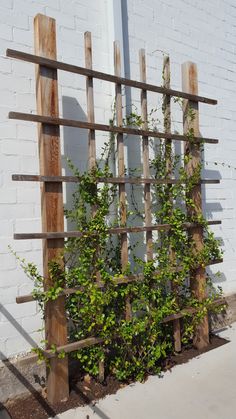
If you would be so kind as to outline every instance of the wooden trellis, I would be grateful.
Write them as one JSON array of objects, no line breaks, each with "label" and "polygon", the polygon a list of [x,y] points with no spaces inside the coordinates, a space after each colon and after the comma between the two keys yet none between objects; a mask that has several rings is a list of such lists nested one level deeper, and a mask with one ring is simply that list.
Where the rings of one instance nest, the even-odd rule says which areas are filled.
[{"label": "wooden trellis", "polygon": [[[165,139],[167,145],[176,140],[185,142],[185,152],[192,155],[191,163],[186,168],[190,177],[200,161],[200,144],[203,142],[217,145],[218,139],[202,138],[199,133],[198,102],[215,105],[218,101],[197,95],[197,69],[194,63],[185,63],[182,68],[183,82],[183,92],[170,89],[170,71],[168,58],[164,60],[165,85],[162,87],[146,83],[145,50],[140,50],[140,81],[121,78],[121,58],[118,42],[114,43],[114,75],[102,73],[92,69],[92,45],[90,32],[85,32],[85,68],[57,61],[56,52],[56,23],[54,19],[43,15],[37,15],[34,22],[35,36],[35,55],[8,49],[6,56],[36,64],[36,88],[37,114],[10,112],[9,118],[38,123],[40,175],[13,174],[12,178],[16,181],[35,181],[41,183],[42,221],[42,233],[16,233],[14,239],[43,239],[43,260],[46,291],[52,285],[48,279],[48,261],[57,257],[64,247],[64,239],[70,237],[80,237],[83,231],[64,232],[62,182],[79,182],[80,178],[72,176],[62,176],[61,169],[60,140],[60,125],[87,129],[89,146],[89,168],[92,169],[96,163],[96,131],[111,132],[117,134],[118,159],[118,178],[99,178],[98,182],[118,184],[122,227],[108,228],[108,233],[121,235],[121,263],[124,268],[128,261],[128,233],[146,232],[146,248],[147,260],[153,260],[152,244],[152,231],[168,231],[172,227],[168,224],[152,225],[151,202],[150,187],[155,184],[174,184],[179,181],[170,177],[163,179],[154,179],[150,178],[149,159],[149,137]],[[67,399],[69,394],[68,373],[68,358],[60,359],[50,348],[53,343],[57,346],[57,353],[64,350],[67,354],[78,349],[101,343],[102,339],[94,337],[71,343],[67,343],[67,328],[65,310],[65,296],[76,292],[80,288],[65,288],[57,300],[46,302],[45,324],[47,347],[43,353],[49,358],[50,366],[47,376],[47,398],[52,403]],[[141,102],[142,120],[147,121],[147,91],[162,94],[166,104],[165,111],[164,132],[149,130],[147,122],[140,129],[123,127],[121,85],[138,88],[141,92]],[[87,108],[88,122],[59,118],[57,69],[86,76]],[[95,123],[93,83],[94,78],[115,83],[116,91],[116,126]],[[143,226],[126,227],[126,184],[144,184],[145,222]],[[130,134],[142,137],[143,169],[143,178],[134,178],[125,176],[124,155],[124,134]],[[172,96],[184,99],[184,111],[183,115],[184,135],[171,133],[170,100]],[[200,301],[205,299],[205,269],[201,267],[191,273],[191,289]],[[179,320],[188,313],[194,314],[194,309],[190,308],[164,318],[164,322],[173,322],[175,348],[178,352],[181,348],[180,324]],[[209,343],[208,319],[207,315],[197,328],[194,340],[196,346],[201,349]],[[203,228],[195,223],[185,223],[184,227],[189,230],[199,251],[203,245]],[[201,184],[212,183],[219,183],[219,180],[203,179],[194,188],[191,195],[200,215],[201,213]],[[114,279],[118,285],[135,281],[142,281],[144,275],[138,274]],[[32,295],[17,296],[16,303],[25,303],[34,299]],[[128,296],[126,302],[126,320],[131,318],[131,305]],[[189,121],[187,108],[194,108],[196,117],[193,121]],[[190,141],[187,132],[187,126],[193,128],[194,141]],[[98,287],[104,287],[98,272],[96,278]],[[208,221],[209,225],[220,224],[220,221]],[[99,367],[101,377],[103,373],[103,364]],[[217,263],[223,260],[216,260],[211,263]],[[178,266],[175,271],[182,270]],[[95,214],[96,208],[91,210]]]}]

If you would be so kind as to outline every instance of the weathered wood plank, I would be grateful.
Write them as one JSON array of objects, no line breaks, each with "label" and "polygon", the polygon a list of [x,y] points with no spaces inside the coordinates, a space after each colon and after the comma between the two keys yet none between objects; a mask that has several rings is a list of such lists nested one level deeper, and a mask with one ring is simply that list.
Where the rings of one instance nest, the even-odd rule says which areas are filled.
[{"label": "weathered wood plank", "polygon": [[41,65],[49,68],[62,70],[74,73],[107,81],[141,89],[158,93],[179,97],[212,105],[217,105],[217,100],[209,98],[202,96],[189,94],[185,92],[177,91],[179,90],[167,89],[154,85],[144,83],[133,80],[128,79],[114,75],[104,73],[65,63],[39,56],[18,51],[11,49],[7,49],[5,54],[9,57]]},{"label": "weathered wood plank", "polygon": [[[164,125],[164,129],[165,133],[171,133],[171,97],[168,95],[163,95],[163,107]],[[166,174],[169,178],[172,176],[173,167],[172,154],[172,139],[166,140],[165,145]],[[173,327],[174,347],[176,352],[181,352],[181,327],[179,319],[173,319]],[[169,56],[165,56],[163,60],[163,84],[165,88],[170,89],[170,61]],[[177,287],[173,281],[171,287],[176,299],[176,303],[178,304],[178,285]],[[176,259],[176,255],[174,249],[170,247],[170,263],[173,264]],[[168,187],[168,194],[167,198],[172,204],[172,212],[173,210],[173,199],[171,195],[171,189],[172,188]]]},{"label": "weathered wood plank", "polygon": [[[87,106],[87,118],[89,123],[95,123],[94,104],[93,81],[93,77],[87,76],[86,79],[86,84]],[[96,166],[96,152],[95,133],[95,129],[89,129],[89,134],[88,136],[89,140],[89,144],[88,148],[89,152],[89,168],[90,170]],[[85,65],[87,69],[92,69],[92,45],[91,32],[85,32],[84,36],[85,52]]]},{"label": "weathered wood plank", "polygon": [[[117,135],[117,144],[118,166],[118,177],[125,177],[124,149],[123,133],[119,132]],[[126,224],[127,220],[126,199],[126,192],[124,183],[119,183],[119,200],[120,222],[122,226]],[[116,83],[116,91],[115,95],[116,107],[116,122],[118,127],[122,127],[123,123],[122,108],[122,87],[120,83]],[[126,228],[121,235],[121,261],[122,269],[125,270],[128,264],[128,243],[127,232]],[[114,68],[115,74],[119,79],[121,75],[121,57],[119,44],[116,40],[114,43]],[[132,316],[132,310],[130,301],[130,297],[126,297],[126,320],[130,320]]]},{"label": "weathered wood plank", "polygon": [[[117,184],[121,183],[134,184],[177,184],[181,182],[177,179],[168,178],[164,179],[144,178],[135,178],[127,177],[123,178],[119,177],[109,178],[99,177],[94,180],[98,183],[104,183]],[[81,181],[81,177],[71,176],[44,176],[38,175],[16,174],[12,174],[12,181],[23,181],[32,182],[30,181],[39,182],[73,182],[78,183]],[[202,179],[201,182],[203,184],[219,184],[221,180],[217,179]]]},{"label": "weathered wood plank", "polygon": [[100,344],[104,341],[103,340],[102,338],[91,337],[89,338],[78,341],[59,346],[57,348],[56,352],[49,349],[43,351],[43,355],[47,358],[51,359],[55,358],[56,360],[59,353],[67,353],[67,354],[80,349]]},{"label": "weathered wood plank", "polygon": [[[45,123],[38,125],[39,149],[40,171],[41,176],[61,176],[61,162],[60,145],[59,126]],[[39,65],[36,65],[36,90],[37,110],[39,114],[49,117],[58,118],[59,113],[57,75],[57,70]],[[42,231],[46,232],[64,230],[64,216],[62,192],[62,184],[49,182],[41,184]],[[67,345],[67,325],[65,311],[65,298],[62,296],[55,301],[50,301],[45,304],[45,337],[48,347],[53,344],[58,345]],[[68,367],[68,360],[66,356],[64,360],[54,359],[50,362],[50,367],[47,371],[47,397],[50,402],[54,403],[66,400],[69,396]],[[35,48],[36,54],[47,58],[56,60],[56,29],[55,20],[44,15],[38,14],[34,20]],[[48,270],[48,264],[50,260],[58,259],[61,255],[64,245],[64,241],[62,237],[57,237],[49,241],[45,235],[43,246],[43,264],[46,290],[53,285]]]},{"label": "weathered wood plank", "polygon": [[[75,237],[80,237],[83,235],[96,235],[100,233],[95,231],[94,232],[90,232],[86,231],[71,231],[53,232],[31,233],[15,233],[13,238],[17,240],[32,239],[53,239]],[[108,228],[107,231],[108,234],[117,234],[136,233],[148,231],[159,231],[163,230],[167,231],[171,229],[171,224],[159,224],[157,225],[146,226],[126,227],[120,227]],[[195,223],[183,223],[183,227],[187,229],[199,226],[199,224]],[[208,225],[217,225],[221,224],[221,220],[212,220],[207,222]]]},{"label": "weathered wood plank", "polygon": [[[193,134],[199,136],[199,116],[198,103],[187,100],[184,100],[183,107],[183,117],[184,133],[186,134],[191,130]],[[197,67],[195,63],[187,62],[182,65],[182,82],[183,90],[194,95],[198,93],[198,84]],[[200,267],[190,273],[190,284],[192,293],[194,297],[201,301],[206,297],[206,275],[204,267]],[[201,163],[201,148],[199,144],[192,144],[190,141],[185,147],[185,154],[189,159],[185,166],[187,174],[191,176],[198,170]],[[196,328],[194,338],[194,345],[199,349],[205,348],[209,343],[209,331],[208,316],[206,316]],[[187,209],[189,215],[194,217],[202,214],[202,206],[201,185],[200,182],[194,186],[189,194],[189,198],[193,200],[195,207],[189,206]],[[200,226],[194,226],[189,233],[191,238],[195,245],[196,252],[201,252],[204,246],[203,239],[203,228]]]},{"label": "weathered wood plank", "polygon": [[[151,196],[150,183],[146,183],[144,186],[144,203],[145,223],[146,227],[152,223],[151,202]],[[143,168],[143,174],[144,178],[150,178],[149,157],[149,143],[148,136],[142,136],[142,146]],[[148,130],[148,125],[147,94],[147,90],[141,89],[141,115],[143,123],[142,128],[144,131]],[[146,83],[146,65],[145,50],[140,48],[139,55],[140,77],[141,82]],[[148,261],[152,260],[153,256],[153,250],[152,233],[149,229],[146,233],[146,247],[147,259]]]},{"label": "weathered wood plank", "polygon": [[[162,323],[166,323],[172,321],[176,321],[174,320],[180,319],[186,316],[193,315],[198,312],[198,308],[188,307],[184,309],[177,313],[174,313],[166,317],[162,320]],[[223,297],[222,299],[218,299],[216,300],[210,305],[209,310],[214,307],[218,305],[225,304],[226,301]]]},{"label": "weathered wood plank", "polygon": [[[119,126],[99,124],[95,123],[91,123],[83,121],[72,120],[68,119],[55,117],[45,116],[38,114],[32,114],[16,112],[9,112],[9,119],[17,119],[32,122],[38,122],[43,124],[54,125],[68,126],[77,128],[88,129],[92,129],[100,131],[134,135],[141,136],[146,136],[156,138],[170,139],[178,141],[183,141],[190,142],[189,137],[185,135],[175,134],[162,133],[157,131],[146,131],[139,129]],[[218,140],[204,137],[196,136],[190,141],[203,143],[218,144]]]}]

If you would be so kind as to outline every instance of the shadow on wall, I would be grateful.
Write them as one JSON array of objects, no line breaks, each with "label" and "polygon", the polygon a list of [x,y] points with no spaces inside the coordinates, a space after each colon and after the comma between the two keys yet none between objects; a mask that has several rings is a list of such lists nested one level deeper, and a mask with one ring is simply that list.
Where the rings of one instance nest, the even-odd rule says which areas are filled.
[{"label": "shadow on wall", "polygon": [[[67,157],[71,159],[77,169],[82,172],[87,171],[88,153],[88,132],[87,130],[68,127],[64,127],[63,131],[64,143],[64,152],[62,165],[66,175],[71,175],[71,172],[66,161]],[[126,185],[128,209],[134,213],[127,222],[132,225],[135,224],[143,225],[144,219],[144,190],[143,185],[132,186]],[[142,173],[141,140],[136,136],[124,136],[124,141],[127,154],[127,174],[133,175],[133,170],[138,168],[138,172],[134,175],[140,175],[140,170]],[[124,76],[131,79],[130,64],[129,30],[128,21],[127,0],[121,0],[122,14],[122,22],[124,57]],[[62,112],[64,118],[75,119],[85,121],[87,120],[87,116],[75,98],[66,96],[62,96]],[[133,251],[137,257],[143,259],[146,249],[145,235],[142,233],[129,234],[129,244]],[[132,110],[132,95],[130,86],[125,86],[124,91],[125,102],[124,106],[125,110],[124,114],[129,114]],[[72,194],[76,186],[69,182],[65,186],[65,198],[66,196],[65,208],[68,209],[71,207],[71,200]],[[68,222],[68,229],[73,229],[73,223]],[[135,217],[138,211],[142,215]]]},{"label": "shadow on wall", "polygon": [[[62,168],[67,176],[72,174],[67,162],[68,157],[73,163],[76,169],[82,172],[86,171],[88,167],[88,130],[69,127],[63,127],[63,142],[64,148],[62,156]],[[129,136],[125,139],[125,143],[127,146],[127,152],[128,168],[133,169],[138,168],[142,168],[141,159],[141,146],[140,139],[135,136]],[[68,96],[62,96],[62,108],[63,118],[87,121],[87,116],[76,99]],[[132,188],[127,187],[127,194],[128,208],[135,213],[137,208],[143,215],[143,187],[137,186],[133,185]],[[135,248],[135,255],[142,258],[145,251],[144,234],[137,233],[130,235],[130,246]],[[75,190],[75,184],[69,182],[64,184],[65,192],[65,209],[70,209],[72,202],[72,195]],[[69,219],[67,222],[68,230],[73,230],[74,228],[73,224]],[[138,221],[140,225],[144,224],[141,217]],[[132,223],[132,218],[130,222]]]},{"label": "shadow on wall", "polygon": [[[221,215],[224,211],[220,202],[207,202],[207,186],[203,184],[202,187],[202,205],[203,213],[207,220],[212,220],[215,218],[215,214],[217,214],[216,220],[221,220]],[[202,168],[202,179],[217,179],[221,180],[221,173],[217,170],[213,170],[206,168],[205,161],[205,150],[203,147],[202,156],[203,165]],[[224,273],[220,271],[220,263],[219,268],[220,275],[216,277],[214,270],[209,266],[206,270],[207,274],[212,278],[214,284],[219,285],[227,280],[227,279]],[[221,245],[225,244],[224,243],[221,237],[215,237],[220,241]],[[219,187],[219,184],[216,184],[215,187]]]},{"label": "shadow on wall", "polygon": [[[141,146],[142,148],[140,137],[128,135],[125,139],[125,144],[127,152],[127,166],[128,172],[131,168],[130,176],[138,176],[142,173]],[[130,59],[129,32],[127,1],[125,0],[121,0],[122,18],[123,46],[124,50],[123,52],[124,56],[123,58],[124,64],[124,77],[129,79],[131,78]],[[143,185],[132,186],[127,185],[127,198],[129,210],[134,211],[134,218],[137,213],[137,208],[143,216],[144,212],[144,189]],[[144,259],[144,255],[146,251],[146,243],[145,234],[141,233],[129,234],[129,241],[130,245],[134,250],[135,255],[141,259]],[[125,112],[128,116],[132,111],[132,93],[131,87],[125,86],[124,90],[125,94]],[[135,218],[135,223],[142,226],[145,219],[140,216]],[[138,169],[138,172],[133,174],[131,170]],[[132,223],[132,217],[131,219],[131,225]]]},{"label": "shadow on wall", "polygon": [[[67,157],[71,160],[75,167],[77,169],[81,172],[87,171],[88,155],[88,131],[84,129],[69,127],[64,127],[63,130],[64,148],[64,152],[62,155],[62,167],[65,171],[65,175],[70,175],[72,174],[67,162]],[[62,96],[62,108],[63,118],[74,119],[76,120],[87,121],[87,116],[75,98],[67,96]],[[71,203],[72,195],[75,189],[75,184],[69,182],[64,184],[65,190],[65,208],[67,209],[71,208]],[[73,223],[67,220],[68,226],[68,230],[73,230]]]}]

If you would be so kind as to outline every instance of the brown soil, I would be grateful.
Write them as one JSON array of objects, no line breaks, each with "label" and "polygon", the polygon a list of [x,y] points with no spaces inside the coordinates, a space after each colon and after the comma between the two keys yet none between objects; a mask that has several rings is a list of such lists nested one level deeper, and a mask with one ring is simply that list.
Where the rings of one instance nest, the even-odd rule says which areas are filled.
[{"label": "brown soil", "polygon": [[[12,419],[28,419],[32,418],[37,419],[42,419],[55,416],[57,414],[72,408],[95,402],[99,399],[103,398],[107,395],[116,393],[118,389],[125,386],[114,378],[109,376],[104,384],[99,383],[94,379],[88,376],[82,379],[75,375],[72,375],[70,384],[71,388],[70,396],[67,402],[62,403],[55,405],[50,405],[40,392],[36,392],[24,398],[18,398],[13,400],[9,400],[4,406]],[[213,334],[209,346],[204,350],[200,351],[192,347],[185,347],[180,354],[173,355],[166,360],[163,365],[163,371],[171,368],[177,365],[185,363],[203,353],[226,344],[228,341]]]}]

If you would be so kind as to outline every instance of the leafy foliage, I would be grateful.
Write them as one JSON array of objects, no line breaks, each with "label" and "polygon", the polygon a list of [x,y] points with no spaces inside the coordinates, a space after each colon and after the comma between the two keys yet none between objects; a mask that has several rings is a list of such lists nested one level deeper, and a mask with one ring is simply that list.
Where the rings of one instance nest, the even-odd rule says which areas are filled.
[{"label": "leafy foliage", "polygon": [[[82,174],[69,162],[70,166],[80,181],[73,195],[73,207],[66,211],[66,216],[82,234],[77,238],[71,238],[67,240],[63,257],[65,262],[65,270],[61,271],[61,261],[50,261],[49,273],[54,284],[49,290],[43,291],[44,280],[34,265],[21,261],[23,269],[35,282],[34,296],[40,302],[42,310],[47,301],[56,299],[64,287],[69,288],[76,288],[76,292],[66,297],[66,309],[69,325],[70,341],[78,340],[93,336],[103,338],[103,344],[79,350],[73,354],[80,362],[82,370],[96,377],[99,371],[99,361],[105,361],[106,374],[111,373],[121,380],[133,379],[142,380],[147,373],[159,373],[161,361],[173,350],[172,324],[162,321],[169,315],[191,307],[197,310],[194,316],[186,315],[182,324],[182,339],[185,344],[191,339],[196,326],[206,314],[207,310],[220,294],[220,290],[214,290],[210,276],[207,281],[206,298],[200,302],[190,290],[191,274],[200,266],[204,267],[211,261],[221,257],[219,245],[203,216],[198,214],[191,196],[191,192],[200,179],[201,164],[189,178],[184,167],[192,158],[187,154],[182,162],[180,156],[174,156],[171,144],[163,140],[156,140],[154,157],[150,163],[153,179],[164,179],[175,176],[179,179],[178,183],[157,185],[152,187],[153,216],[156,223],[171,225],[169,229],[161,231],[157,238],[153,236],[153,259],[148,261],[137,257],[135,251],[139,244],[129,248],[129,253],[133,255],[133,264],[128,264],[122,271],[120,239],[109,235],[108,229],[120,225],[120,212],[117,187],[106,183],[99,183],[99,178],[112,177],[109,167],[109,162],[114,141],[112,136],[111,142],[105,145],[101,159],[93,170]],[[202,249],[197,250],[191,236],[187,233],[186,224],[194,222],[201,226],[204,238]],[[140,127],[143,122],[141,116],[133,111],[123,122],[126,124]],[[125,320],[125,306],[127,295],[131,301],[132,320]],[[144,210],[133,203],[137,207],[132,211],[128,208],[127,214],[139,220]],[[140,275],[138,281],[131,281],[130,276],[137,271]],[[154,113],[152,109],[149,124],[155,127]],[[190,128],[188,135],[190,141],[194,134]],[[190,121],[195,117],[191,109]]]}]

